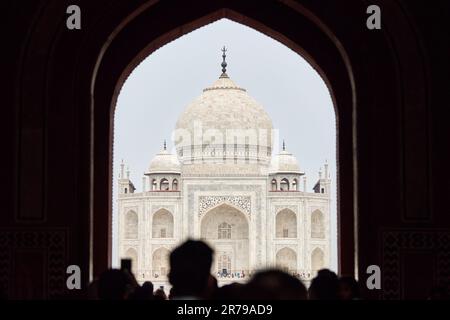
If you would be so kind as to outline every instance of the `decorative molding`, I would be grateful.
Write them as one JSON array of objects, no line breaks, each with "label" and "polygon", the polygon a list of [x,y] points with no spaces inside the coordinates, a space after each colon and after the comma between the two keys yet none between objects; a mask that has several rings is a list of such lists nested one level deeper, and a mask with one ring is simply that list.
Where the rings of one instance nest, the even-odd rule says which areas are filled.
[{"label": "decorative molding", "polygon": [[138,215],[139,215],[139,206],[137,205],[133,205],[135,206],[128,206],[124,207],[122,211],[124,215],[128,214],[131,210],[132,211]]},{"label": "decorative molding", "polygon": [[151,247],[152,248],[151,251],[152,261],[153,259],[153,255],[157,250],[162,249],[166,249],[170,253],[174,247],[174,245],[166,244],[152,244]]},{"label": "decorative molding", "polygon": [[293,211],[297,216],[298,212],[298,205],[276,205],[274,206],[275,210],[275,214],[277,214],[281,211],[285,209],[287,209]]},{"label": "decorative molding", "polygon": [[154,214],[158,211],[162,209],[164,209],[168,211],[173,215],[174,213],[174,206],[172,205],[152,205],[152,209],[151,210],[152,214]]},{"label": "decorative molding", "polygon": [[276,244],[275,247],[275,255],[281,250],[285,248],[290,249],[294,251],[298,260],[298,253],[299,249],[298,246],[298,242],[297,244],[289,243],[282,243],[280,244]]},{"label": "decorative molding", "polygon": [[[185,200],[183,211],[187,212],[187,234],[195,234],[195,221],[194,217],[199,218],[199,197],[204,196],[221,196],[225,195],[234,196],[245,196],[250,198],[251,208],[251,215],[246,215],[250,224],[249,226],[255,230],[264,230],[263,218],[266,214],[267,200],[265,196],[267,187],[265,181],[250,181],[252,180],[239,183],[206,183],[199,181],[192,182],[186,185],[184,190]],[[264,238],[263,232],[256,232],[254,236],[254,247],[249,247],[250,265],[260,267],[264,265],[262,246],[255,245],[263,242]]]},{"label": "decorative molding", "polygon": [[232,205],[242,210],[246,214],[250,217],[251,213],[251,196],[199,196],[198,215],[201,216],[205,213],[210,209],[218,205],[223,203],[227,203]]},{"label": "decorative molding", "polygon": [[437,283],[450,279],[450,230],[444,231],[422,230],[402,230],[400,231],[384,231],[382,234],[383,243],[382,252],[382,298],[390,300],[403,298],[403,293],[401,289],[402,285],[402,263],[401,259],[402,251],[425,251],[434,252],[436,256],[436,279]]},{"label": "decorative molding", "polygon": [[319,211],[324,215],[326,214],[327,210],[322,206],[310,206],[310,210],[309,215],[312,215],[312,213],[318,210]]}]

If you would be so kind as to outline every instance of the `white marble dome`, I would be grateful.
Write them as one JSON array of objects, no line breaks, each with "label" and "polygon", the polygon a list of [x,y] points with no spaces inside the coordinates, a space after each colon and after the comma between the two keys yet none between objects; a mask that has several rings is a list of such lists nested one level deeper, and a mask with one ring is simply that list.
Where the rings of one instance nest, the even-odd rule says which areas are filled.
[{"label": "white marble dome", "polygon": [[153,158],[150,163],[147,174],[160,173],[180,173],[181,169],[180,168],[180,164],[176,156],[168,151],[165,148]]},{"label": "white marble dome", "polygon": [[[261,105],[247,93],[245,89],[238,87],[224,72],[217,81],[210,87],[204,89],[201,95],[188,105],[177,121],[175,135],[179,134],[182,135],[187,132],[190,136],[188,141],[184,141],[182,147],[187,148],[208,144],[228,145],[236,143],[234,139],[228,140],[238,132],[241,138],[242,144],[247,144],[260,152],[266,157],[271,153],[272,143],[272,122],[270,117]],[[193,135],[199,132],[203,133],[202,140],[196,140]],[[176,145],[180,157],[180,145]],[[214,139],[210,138],[211,135],[220,137]],[[250,134],[252,134],[252,138],[244,138]],[[239,130],[232,132],[228,130]],[[220,157],[227,156],[222,154]]]},{"label": "white marble dome", "polygon": [[271,172],[276,173],[291,173],[302,174],[300,167],[297,160],[295,156],[287,151],[283,150],[278,154],[272,157],[271,168]]}]

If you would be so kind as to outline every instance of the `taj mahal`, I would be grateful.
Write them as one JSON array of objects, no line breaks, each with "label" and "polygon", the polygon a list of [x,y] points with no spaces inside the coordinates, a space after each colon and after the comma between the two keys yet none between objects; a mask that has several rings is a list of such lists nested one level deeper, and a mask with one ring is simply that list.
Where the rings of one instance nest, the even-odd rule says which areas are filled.
[{"label": "taj mahal", "polygon": [[161,151],[153,157],[142,179],[142,192],[137,191],[122,160],[118,182],[118,257],[131,259],[133,272],[139,282],[150,280],[157,286],[169,286],[167,277],[169,270],[168,258],[172,248],[189,238],[205,240],[215,251],[212,271],[220,284],[247,280],[255,270],[268,267],[278,267],[308,282],[319,269],[330,266],[330,222],[331,182],[328,164],[324,164],[312,188],[308,190],[306,177],[296,157],[290,153],[284,142],[279,150],[274,150],[275,136],[271,119],[262,106],[255,101],[245,90],[234,83],[226,72],[225,49],[223,49],[222,73],[215,83],[204,89],[200,96],[189,104],[178,118],[172,138],[173,152],[164,143]]}]

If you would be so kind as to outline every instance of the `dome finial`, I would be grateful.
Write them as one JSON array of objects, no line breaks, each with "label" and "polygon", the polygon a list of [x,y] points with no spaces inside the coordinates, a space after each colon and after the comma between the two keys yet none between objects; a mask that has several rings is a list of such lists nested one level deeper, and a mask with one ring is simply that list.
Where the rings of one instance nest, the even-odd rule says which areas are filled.
[{"label": "dome finial", "polygon": [[222,68],[222,75],[220,76],[226,76],[226,70],[227,64],[225,60],[226,56],[226,52],[227,50],[225,46],[221,50],[223,54],[222,55],[223,60],[221,64]]},{"label": "dome finial", "polygon": [[166,150],[166,146],[167,148],[166,143],[166,139],[164,139],[164,141],[163,146],[165,152]]},{"label": "dome finial", "polygon": [[285,147],[285,141],[283,138],[283,142],[282,149],[284,152],[286,148]]}]

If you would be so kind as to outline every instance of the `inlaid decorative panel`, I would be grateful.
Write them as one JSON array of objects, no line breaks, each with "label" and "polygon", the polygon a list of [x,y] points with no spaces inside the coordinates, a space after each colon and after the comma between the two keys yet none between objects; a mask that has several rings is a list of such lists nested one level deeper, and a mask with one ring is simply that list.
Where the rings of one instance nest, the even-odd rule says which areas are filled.
[{"label": "inlaid decorative panel", "polygon": [[199,196],[199,209],[198,213],[200,217],[210,209],[218,205],[223,203],[227,203],[232,205],[242,210],[246,214],[250,217],[251,211],[251,198],[248,196]]},{"label": "inlaid decorative panel", "polygon": [[47,252],[47,282],[44,294],[49,298],[55,298],[62,295],[65,290],[66,280],[66,276],[65,272],[66,268],[66,231],[62,230],[23,231],[7,230],[0,230],[0,284],[5,292],[11,293],[12,289],[11,279],[13,278],[13,260],[15,251],[23,249],[45,249]]},{"label": "inlaid decorative panel", "polygon": [[403,299],[402,284],[402,256],[402,251],[425,251],[433,253],[436,258],[436,277],[435,281],[438,283],[450,279],[450,231],[405,230],[399,231],[387,231],[383,232],[383,264],[381,269],[382,273],[382,295],[383,299]]}]

